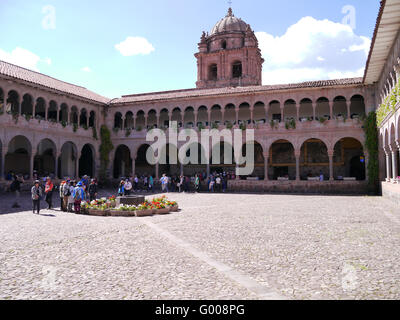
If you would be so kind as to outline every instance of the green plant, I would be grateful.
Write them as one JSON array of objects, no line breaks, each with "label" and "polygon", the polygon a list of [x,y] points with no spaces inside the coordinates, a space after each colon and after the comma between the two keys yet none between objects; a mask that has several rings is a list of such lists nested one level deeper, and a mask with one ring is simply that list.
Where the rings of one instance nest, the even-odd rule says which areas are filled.
[{"label": "green plant", "polygon": [[293,119],[291,119],[285,122],[285,127],[287,130],[292,129],[296,129],[296,121]]},{"label": "green plant", "polygon": [[323,124],[328,120],[324,117],[319,117],[319,121],[322,125]]},{"label": "green plant", "polygon": [[214,122],[214,124],[213,122],[211,128],[214,129],[218,129],[219,125],[218,124]]},{"label": "green plant", "polygon": [[78,128],[78,124],[77,123],[73,123],[73,132],[76,132]]},{"label": "green plant", "polygon": [[226,127],[228,129],[232,129],[233,128],[233,124],[231,122],[227,122]]},{"label": "green plant", "polygon": [[143,130],[142,125],[141,127],[140,125],[136,127],[136,130],[137,132],[141,132]]},{"label": "green plant", "polygon": [[200,131],[206,128],[204,127],[203,123],[200,122],[198,125],[198,127]]},{"label": "green plant", "polygon": [[125,131],[125,136],[128,137],[131,135],[131,129],[130,128],[126,128]]},{"label": "green plant", "polygon": [[64,129],[67,125],[67,122],[64,120],[63,121],[62,119],[61,124]]},{"label": "green plant", "polygon": [[101,143],[99,148],[100,156],[100,179],[105,180],[106,180],[106,172],[109,162],[109,156],[110,152],[114,149],[114,147],[111,141],[111,135],[109,130],[106,125],[102,125],[100,131],[100,135]]},{"label": "green plant", "polygon": [[245,123],[241,123],[239,126],[239,130],[240,129],[244,131],[246,130],[246,124]]},{"label": "green plant", "polygon": [[118,133],[121,129],[120,127],[113,127],[113,131],[114,133]]},{"label": "green plant", "polygon": [[369,158],[367,167],[368,169],[368,179],[370,187],[373,188],[373,192],[377,192],[378,187],[379,173],[378,148],[378,136],[377,121],[377,117],[375,112],[370,112],[364,121],[364,126],[363,126],[366,137],[365,147],[368,153]]},{"label": "green plant", "polygon": [[28,114],[24,114],[25,119],[28,123],[32,117],[32,115]]},{"label": "green plant", "polygon": [[274,120],[270,120],[270,125],[272,129],[274,128],[276,124]]},{"label": "green plant", "polygon": [[379,106],[376,112],[377,121],[377,125],[380,126],[385,118],[392,112],[394,112],[396,108],[397,104],[400,99],[400,80],[399,80],[390,93],[384,100],[382,104]]}]

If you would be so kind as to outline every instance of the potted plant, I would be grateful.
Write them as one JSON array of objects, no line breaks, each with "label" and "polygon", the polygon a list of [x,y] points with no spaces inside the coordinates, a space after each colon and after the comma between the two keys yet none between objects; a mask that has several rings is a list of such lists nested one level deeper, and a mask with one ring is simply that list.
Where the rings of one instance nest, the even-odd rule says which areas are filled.
[{"label": "potted plant", "polygon": [[147,201],[144,202],[144,203],[138,206],[136,212],[135,210],[135,215],[138,217],[149,216],[153,215],[153,212],[154,210],[151,204]]}]

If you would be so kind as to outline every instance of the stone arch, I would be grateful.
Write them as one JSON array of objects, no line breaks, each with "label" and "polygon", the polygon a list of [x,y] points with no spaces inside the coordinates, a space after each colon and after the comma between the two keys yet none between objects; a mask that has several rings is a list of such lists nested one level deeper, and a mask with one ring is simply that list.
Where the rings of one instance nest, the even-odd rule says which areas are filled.
[{"label": "stone arch", "polygon": [[239,108],[239,117],[238,115],[239,124],[249,125],[251,121],[250,105],[248,102],[244,102],[240,104],[238,108]]},{"label": "stone arch", "polygon": [[269,150],[269,166],[268,170],[269,180],[278,180],[278,178],[287,178],[291,180],[296,180],[296,163],[295,150],[294,146],[290,141],[283,139],[279,139],[272,143]]},{"label": "stone arch", "polygon": [[8,96],[6,104],[6,112],[8,113],[15,114],[19,114],[20,110],[19,96],[18,92],[14,90],[10,90],[8,93]]},{"label": "stone arch", "polygon": [[307,180],[308,177],[319,177],[322,173],[324,177],[324,180],[329,180],[330,176],[329,167],[329,163],[328,146],[322,139],[312,138],[308,139],[301,144],[300,153],[300,180]]},{"label": "stone arch", "polygon": [[297,118],[297,114],[296,103],[293,99],[289,99],[285,101],[284,106],[284,115],[285,121],[292,120],[294,119],[295,121]]},{"label": "stone arch", "polygon": [[[134,115],[132,111],[127,111],[125,115],[125,119],[124,128],[127,129],[133,129],[134,127]],[[118,125],[118,123],[119,125],[121,120],[122,122],[122,116],[120,112],[118,116],[119,119],[115,121],[114,127],[119,128]],[[117,114],[117,112],[115,115],[116,118]]]},{"label": "stone arch", "polygon": [[121,177],[125,177],[131,175],[132,173],[132,161],[130,149],[125,145],[121,143],[116,149],[114,157],[113,173],[113,177],[117,179]]},{"label": "stone arch", "polygon": [[79,121],[78,110],[79,109],[75,106],[72,106],[70,116],[70,123],[77,126]]},{"label": "stone arch", "polygon": [[163,108],[160,112],[160,119],[159,117],[160,127],[163,128],[168,128],[169,126],[169,110],[167,108]]},{"label": "stone arch", "polygon": [[[192,161],[191,156],[192,149],[197,151],[197,157],[194,156],[193,162],[191,161],[183,166],[183,173],[184,175],[193,176],[200,173],[206,172],[207,168],[207,154],[200,142],[195,142],[187,147],[185,151],[186,151],[186,157],[188,157]],[[178,161],[179,163],[179,158]]]},{"label": "stone arch", "polygon": [[260,181],[261,180],[264,180],[265,176],[265,163],[264,152],[262,144],[257,141],[249,141],[242,145],[242,150],[241,150],[243,158],[244,157],[246,157],[247,147],[247,145],[252,144],[254,145],[254,164],[253,162],[254,168],[253,173],[248,176],[253,177],[258,177]]},{"label": "stone arch", "polygon": [[19,135],[12,138],[8,145],[8,151],[5,157],[5,173],[12,172],[16,174],[22,174],[29,177],[31,170],[31,165],[30,161],[32,153],[32,145],[30,141],[26,136]]},{"label": "stone arch", "polygon": [[62,146],[60,155],[59,166],[59,176],[63,178],[74,178],[72,177],[78,178],[77,165],[77,154],[78,154],[76,145],[72,142],[70,141],[66,141]]},{"label": "stone arch", "polygon": [[[160,159],[159,167],[159,171],[160,175],[165,174],[169,176],[173,176],[180,175],[180,168],[178,154],[178,147],[173,144],[167,143],[162,150],[162,152],[165,152],[165,158],[166,162],[165,163],[161,160]],[[172,159],[171,159],[170,154],[171,152],[172,154]],[[174,158],[178,161],[172,161]],[[147,148],[146,146],[146,150],[147,152]]]},{"label": "stone arch", "polygon": [[147,126],[149,128],[156,128],[158,127],[157,120],[157,111],[155,109],[151,109],[148,113]]},{"label": "stone arch", "polygon": [[148,148],[152,147],[148,144],[142,144],[137,150],[137,152],[135,160],[135,171],[138,176],[145,174],[149,174],[153,176],[155,176],[155,166],[148,163],[146,155]]},{"label": "stone arch", "polygon": [[89,119],[89,127],[92,127],[90,128],[96,127],[96,112],[92,110],[91,112],[90,110]]},{"label": "stone arch", "polygon": [[59,159],[56,159],[57,153],[57,148],[55,143],[50,139],[46,138],[41,140],[38,144],[36,149],[36,153],[34,159],[34,165],[33,170],[37,172],[38,176],[48,176],[51,174],[58,175],[55,171],[56,166],[56,162]]},{"label": "stone arch", "polygon": [[222,123],[222,107],[218,104],[214,104],[211,109],[210,114],[211,112],[211,119],[210,117],[211,122],[211,126],[217,126]]},{"label": "stone arch", "polygon": [[182,112],[180,108],[178,107],[177,107],[172,110],[172,116],[171,120],[177,122],[179,128],[183,126],[182,120],[183,122]]},{"label": "stone arch", "polygon": [[57,122],[57,113],[58,109],[57,104],[54,100],[51,100],[49,104],[48,110],[47,113],[47,119],[48,121]]},{"label": "stone arch", "polygon": [[356,94],[358,95],[353,95],[350,100],[350,114],[352,119],[356,117],[362,118],[366,114],[366,110],[364,98],[362,95],[360,95]]},{"label": "stone arch", "polygon": [[299,121],[303,122],[307,121],[314,120],[314,116],[313,105],[312,100],[308,98],[305,98],[300,101],[299,114]]},{"label": "stone arch", "polygon": [[282,114],[281,110],[280,103],[278,100],[274,100],[269,103],[268,115],[268,119],[269,121],[280,122],[282,121]]},{"label": "stone arch", "polygon": [[195,121],[194,108],[191,106],[187,106],[184,112],[184,127],[187,128],[191,128],[195,126]]},{"label": "stone arch", "polygon": [[225,106],[224,115],[225,121],[225,125],[227,124],[236,125],[236,108],[234,104],[230,103]]},{"label": "stone arch", "polygon": [[95,149],[92,144],[88,144],[83,145],[81,152],[81,156],[79,160],[79,176],[82,177],[86,175],[90,177],[94,177],[95,175],[95,167],[96,169],[95,160]]},{"label": "stone arch", "polygon": [[[211,172],[216,172],[220,173],[225,171],[226,172],[235,172],[236,165],[235,164],[235,160],[234,149],[233,145],[228,142],[220,141],[212,146],[210,157],[210,168]],[[219,160],[217,157],[213,157],[213,153],[219,154]]]},{"label": "stone arch", "polygon": [[138,131],[140,131],[145,128],[145,112],[142,110],[138,110],[136,114],[135,129]]},{"label": "stone arch", "polygon": [[62,103],[60,106],[59,115],[59,122],[64,124],[68,124],[68,105],[66,103]]},{"label": "stone arch", "polygon": [[114,124],[113,128],[116,129],[122,129],[123,127],[123,121],[121,112],[116,112],[114,115]]},{"label": "stone arch", "polygon": [[0,114],[4,113],[5,109],[5,104],[4,101],[5,103],[4,99],[5,101],[4,93],[3,89],[0,86]]},{"label": "stone arch", "polygon": [[21,105],[21,114],[27,116],[33,116],[33,99],[31,95],[27,93],[27,94],[24,95],[23,98]]},{"label": "stone arch", "polygon": [[349,118],[348,112],[347,109],[347,102],[345,97],[341,96],[338,96],[334,98],[333,103],[333,113],[334,117],[343,117],[347,119]]},{"label": "stone arch", "polygon": [[329,100],[325,97],[320,97],[316,102],[315,118],[317,118],[314,120],[318,120],[322,118],[330,119],[330,111]]},{"label": "stone arch", "polygon": [[266,122],[266,116],[265,107],[265,103],[261,101],[259,101],[254,104],[253,119],[256,124],[265,124]]},{"label": "stone arch", "polygon": [[45,120],[46,116],[46,103],[44,99],[45,98],[40,97],[36,99],[35,112],[34,118],[41,120]]},{"label": "stone arch", "polygon": [[347,138],[342,138],[337,141],[334,146],[334,153],[333,157],[334,167],[334,178],[339,180],[344,177],[353,177],[359,180],[365,180],[366,178],[365,158],[363,146],[361,142],[357,139],[352,137],[345,137]]},{"label": "stone arch", "polygon": [[88,125],[88,116],[86,108],[82,108],[80,112],[79,122],[79,126],[85,128],[89,127],[88,126],[87,123]]}]

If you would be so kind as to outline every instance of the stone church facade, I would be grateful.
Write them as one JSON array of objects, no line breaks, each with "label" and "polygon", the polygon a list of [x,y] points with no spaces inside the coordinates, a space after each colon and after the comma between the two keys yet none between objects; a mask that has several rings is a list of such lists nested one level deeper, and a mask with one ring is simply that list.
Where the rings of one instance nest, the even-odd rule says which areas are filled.
[{"label": "stone church facade", "polygon": [[[255,34],[248,24],[234,15],[231,9],[214,27],[209,34],[203,31],[196,54],[198,73],[195,89],[191,89],[128,95],[112,100],[83,88],[4,62],[0,61],[0,178],[3,180],[9,171],[19,172],[31,178],[35,170],[40,174],[53,174],[58,177],[98,176],[100,165],[100,127],[105,125],[110,129],[113,146],[108,169],[108,177],[116,179],[122,176],[148,173],[158,178],[162,173],[191,175],[197,172],[235,171],[236,164],[204,165],[148,164],[145,156],[150,143],[146,141],[146,132],[153,128],[167,129],[170,121],[176,121],[180,130],[191,127],[200,135],[202,129],[254,129],[255,169],[251,175],[230,182],[231,189],[241,190],[308,192],[365,192],[368,181],[367,167],[370,156],[365,148],[364,118],[370,111],[375,111],[389,90],[385,79],[389,78],[393,88],[398,80],[398,69],[394,68],[400,53],[398,27],[392,41],[392,51],[387,53],[384,67],[377,66],[380,56],[375,54],[377,44],[380,40],[380,30],[386,27],[379,22],[394,9],[387,3],[399,1],[382,1],[365,78],[314,81],[295,84],[262,86],[263,60]],[[397,129],[400,119],[394,121],[395,138],[382,132],[380,158],[394,148],[398,158]],[[388,163],[387,158],[380,162],[381,173],[387,171],[382,163]],[[211,147],[227,146],[225,141]],[[322,172],[325,181],[316,181]],[[386,175],[381,174],[381,179],[386,180]],[[167,144],[167,150],[175,147]],[[395,139],[393,144],[384,143]]]}]

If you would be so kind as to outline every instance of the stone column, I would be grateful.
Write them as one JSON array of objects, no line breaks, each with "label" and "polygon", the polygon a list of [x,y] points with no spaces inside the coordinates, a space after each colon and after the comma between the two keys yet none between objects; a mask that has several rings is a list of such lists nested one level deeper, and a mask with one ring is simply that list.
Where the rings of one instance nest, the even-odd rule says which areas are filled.
[{"label": "stone column", "polygon": [[398,174],[397,161],[397,151],[398,153],[397,147],[393,147],[392,149],[391,147],[392,163],[392,176],[393,180],[397,178]]},{"label": "stone column", "polygon": [[239,122],[239,108],[235,106],[235,114],[236,120],[235,118],[236,122],[237,127],[239,125],[238,120]]},{"label": "stone column", "polygon": [[32,151],[30,159],[30,168],[29,179],[32,179],[33,177],[34,160],[35,155],[34,155]]},{"label": "stone column", "polygon": [[158,161],[155,165],[155,179],[158,180],[159,180],[159,165]]},{"label": "stone column", "polygon": [[297,123],[300,119],[300,104],[298,103],[296,103],[296,117],[297,115],[296,120]]},{"label": "stone column", "polygon": [[328,150],[329,164],[329,179],[330,181],[334,181],[334,177],[333,164],[333,160],[334,152],[335,151],[331,150],[329,152]]},{"label": "stone column", "polygon": [[148,121],[148,115],[145,114],[145,120],[144,129],[146,130],[147,129]]},{"label": "stone column", "polygon": [[75,164],[75,179],[79,179],[79,161],[81,156],[81,152],[77,152],[77,156]]},{"label": "stone column", "polygon": [[330,116],[331,119],[333,119],[333,106],[334,102],[333,101],[329,101]]},{"label": "stone column", "polygon": [[0,180],[4,180],[5,174],[5,160],[7,152],[7,149],[4,147],[2,147],[1,157],[0,162],[1,160],[0,167]]},{"label": "stone column", "polygon": [[391,177],[391,166],[390,153],[386,150],[385,149],[386,163],[386,181],[389,182]]},{"label": "stone column", "polygon": [[351,112],[350,108],[351,104],[351,101],[347,101],[346,99],[347,113],[347,119],[350,119],[351,117]]},{"label": "stone column", "polygon": [[180,175],[183,175],[184,171],[184,167],[183,164],[180,164]]},{"label": "stone column", "polygon": [[198,117],[198,112],[196,111],[194,111],[194,127],[196,128],[197,127]]},{"label": "stone column", "polygon": [[296,151],[295,153],[296,163],[296,181],[300,181],[300,157],[301,153],[300,151]]},{"label": "stone column", "polygon": [[254,115],[254,108],[252,108],[254,107],[250,108],[250,115],[251,125],[253,125]]},{"label": "stone column", "polygon": [[208,125],[211,129],[211,110],[209,110],[207,111],[208,115]]},{"label": "stone column", "polygon": [[133,115],[133,127],[136,131],[137,116],[138,115]]},{"label": "stone column", "polygon": [[225,111],[223,108],[221,111],[221,122],[223,126],[225,123]]},{"label": "stone column", "polygon": [[55,164],[54,169],[55,167],[55,172],[54,174],[56,180],[58,177],[58,161],[60,154],[59,152],[56,152],[55,159]]},{"label": "stone column", "polygon": [[284,107],[285,106],[281,107],[281,122],[285,122],[284,115],[285,117],[284,112]]},{"label": "stone column", "polygon": [[313,113],[313,120],[316,120],[316,111],[317,103],[315,102],[312,103]]},{"label": "stone column", "polygon": [[132,176],[134,177],[136,173],[136,159],[134,156],[132,159]]},{"label": "stone column", "polygon": [[269,164],[269,154],[268,152],[264,152],[263,154],[264,158],[264,180],[267,181],[269,180],[268,174]]}]

